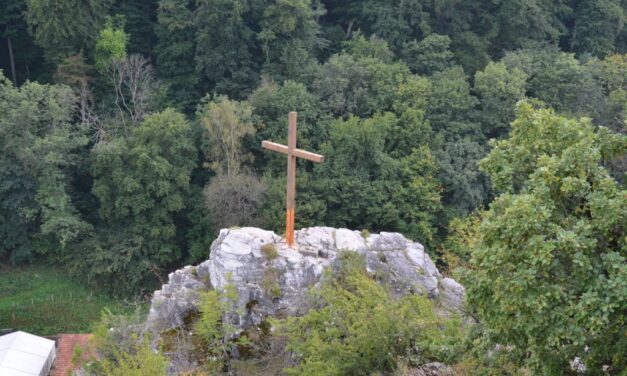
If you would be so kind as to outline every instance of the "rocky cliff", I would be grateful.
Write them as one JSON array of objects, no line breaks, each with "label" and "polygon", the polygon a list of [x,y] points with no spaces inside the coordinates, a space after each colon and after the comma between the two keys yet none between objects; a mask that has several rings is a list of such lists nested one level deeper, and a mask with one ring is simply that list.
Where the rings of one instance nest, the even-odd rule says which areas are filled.
[{"label": "rocky cliff", "polygon": [[163,331],[182,326],[186,317],[195,310],[199,302],[199,292],[208,289],[224,290],[227,284],[234,286],[238,293],[238,309],[225,318],[240,329],[259,324],[268,316],[283,316],[303,314],[307,307],[307,292],[310,287],[319,283],[326,268],[336,266],[338,252],[357,252],[365,257],[367,271],[389,286],[392,292],[397,295],[416,293],[426,294],[437,302],[437,307],[443,311],[460,311],[465,289],[454,280],[441,275],[421,244],[409,240],[397,233],[366,234],[355,231],[325,227],[312,227],[297,231],[295,238],[298,246],[296,250],[287,248],[281,237],[272,232],[254,228],[224,229],[212,245],[208,260],[196,266],[187,266],[170,274],[168,283],[154,294],[147,323],[148,329],[158,336]]}]

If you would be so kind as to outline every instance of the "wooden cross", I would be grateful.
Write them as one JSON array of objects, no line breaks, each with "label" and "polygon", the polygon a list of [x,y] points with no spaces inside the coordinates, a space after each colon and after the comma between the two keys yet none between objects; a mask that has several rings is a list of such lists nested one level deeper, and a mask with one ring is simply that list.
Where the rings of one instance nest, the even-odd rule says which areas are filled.
[{"label": "wooden cross", "polygon": [[286,213],[286,241],[288,246],[292,248],[294,241],[294,217],[296,186],[296,157],[301,158],[320,163],[324,161],[324,156],[299,149],[296,148],[297,122],[297,112],[290,112],[288,116],[288,146],[268,141],[262,141],[262,147],[266,149],[285,154],[287,154],[287,178]]}]

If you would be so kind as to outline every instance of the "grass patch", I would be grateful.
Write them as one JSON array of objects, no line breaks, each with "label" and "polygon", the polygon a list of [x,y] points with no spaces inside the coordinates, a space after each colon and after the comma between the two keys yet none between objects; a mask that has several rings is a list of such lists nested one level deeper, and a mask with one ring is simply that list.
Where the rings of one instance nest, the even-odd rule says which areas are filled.
[{"label": "grass patch", "polygon": [[261,250],[264,255],[265,255],[266,259],[270,261],[276,259],[279,255],[279,254],[276,248],[275,244],[269,243],[261,246]]},{"label": "grass patch", "polygon": [[105,295],[69,278],[66,273],[53,267],[42,266],[9,267],[0,265],[0,328],[10,328],[24,331],[38,335],[52,335],[60,333],[72,333],[89,332],[92,324],[100,319],[101,312],[105,307],[115,313],[125,313],[130,312],[134,309],[124,302]]},{"label": "grass patch", "polygon": [[281,290],[279,282],[280,275],[278,270],[271,267],[264,270],[264,274],[261,282],[261,286],[265,293],[273,299],[279,298],[281,295]]}]

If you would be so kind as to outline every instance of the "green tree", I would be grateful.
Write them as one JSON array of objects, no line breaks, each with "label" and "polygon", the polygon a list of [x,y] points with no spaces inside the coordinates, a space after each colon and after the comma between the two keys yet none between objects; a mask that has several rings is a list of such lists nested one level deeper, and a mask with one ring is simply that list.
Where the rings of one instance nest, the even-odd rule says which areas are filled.
[{"label": "green tree", "polygon": [[324,223],[333,226],[377,230],[391,230],[403,232],[409,237],[426,242],[433,240],[435,234],[434,225],[435,216],[441,208],[439,184],[435,178],[437,167],[436,161],[427,146],[418,146],[405,155],[392,158],[386,148],[386,140],[392,129],[398,127],[398,119],[393,113],[387,113],[363,120],[353,117],[345,121],[337,120],[331,125],[329,142],[323,145],[322,152],[327,158],[326,162],[316,167],[314,176],[315,186],[311,188],[322,196],[326,205]]},{"label": "green tree", "polygon": [[127,55],[127,46],[129,38],[129,35],[125,33],[123,28],[114,24],[113,20],[108,20],[105,28],[100,31],[98,38],[96,41],[94,53],[95,66],[101,71],[105,69],[110,60],[117,59],[124,59]]},{"label": "green tree", "polygon": [[[94,176],[93,193],[99,199],[102,222],[100,228],[104,231],[88,242],[95,249],[74,262],[75,267],[90,280],[112,289],[130,291],[159,271],[163,267],[180,258],[180,248],[176,241],[175,215],[182,209],[189,191],[190,175],[195,165],[196,152],[191,137],[191,128],[183,115],[167,108],[162,112],[147,116],[139,126],[133,128],[128,138],[117,138],[111,141],[97,144],[93,151],[92,172]],[[117,282],[124,279],[124,284]]]},{"label": "green tree", "polygon": [[314,0],[295,0],[289,1],[273,0],[264,8],[260,23],[260,30],[256,37],[260,42],[264,58],[263,71],[268,74],[274,79],[281,81],[288,79],[297,80],[307,80],[312,77],[317,63],[316,58],[320,50],[325,47],[327,42],[322,37],[318,18],[326,12],[321,2]]},{"label": "green tree", "polygon": [[0,121],[0,208],[0,256],[9,255],[12,262],[33,260],[35,248],[41,253],[51,253],[56,256],[89,227],[80,217],[72,201],[71,192],[71,176],[73,169],[79,161],[79,149],[88,142],[83,131],[72,122],[76,100],[69,87],[58,85],[43,85],[36,83],[29,83],[17,88],[0,74],[0,110],[3,115]]},{"label": "green tree", "polygon": [[387,63],[392,63],[394,59],[394,54],[390,49],[388,43],[384,40],[375,35],[373,35],[368,38],[364,37],[360,31],[354,33],[351,39],[347,40],[343,43],[345,50],[357,59],[366,58],[372,58]]},{"label": "green tree", "polygon": [[599,122],[606,125],[616,131],[625,133],[627,118],[627,54],[613,54],[601,60],[593,59],[587,63],[587,66],[597,80],[602,86],[608,103],[607,110]]},{"label": "green tree", "polygon": [[68,57],[61,63],[57,67],[55,77],[58,82],[70,86],[79,100],[79,111],[82,124],[88,124],[88,114],[90,110],[90,103],[93,98],[91,94],[90,84],[92,80],[90,74],[92,69],[91,65],[87,64],[85,57],[82,52],[77,55]]},{"label": "green tree", "polygon": [[435,73],[430,79],[432,83],[431,94],[429,98],[428,107],[427,118],[430,122],[434,132],[439,133],[444,140],[453,140],[468,135],[476,136],[480,134],[479,128],[475,121],[476,117],[476,107],[478,103],[477,99],[470,94],[470,86],[467,76],[461,67],[457,66],[456,67],[440,72]]},{"label": "green tree", "polygon": [[438,179],[443,188],[442,201],[446,209],[441,222],[445,226],[449,219],[461,215],[466,215],[487,202],[490,195],[490,189],[488,180],[478,167],[478,161],[485,156],[487,149],[485,143],[477,141],[471,137],[465,137],[461,139],[444,142],[434,153],[437,157],[438,167]]},{"label": "green tree", "polygon": [[573,115],[597,117],[599,111],[603,106],[603,97],[601,87],[588,70],[577,60],[573,54],[564,53],[555,48],[544,48],[540,49],[524,49],[509,53],[501,60],[509,69],[518,68],[527,74],[527,96],[542,100],[550,107],[560,112]]},{"label": "green tree", "polygon": [[153,49],[156,39],[157,13],[159,5],[159,0],[116,0],[109,14],[121,15],[124,18],[125,30],[129,37],[127,49],[130,54],[134,53],[149,56],[153,55]]},{"label": "green tree", "polygon": [[147,337],[141,345],[137,345],[133,353],[128,353],[120,351],[116,354],[116,358],[115,362],[107,359],[101,361],[96,365],[92,365],[92,369],[96,375],[107,376],[157,376],[161,375],[165,376],[167,374],[168,362],[167,358],[159,352],[154,352]]},{"label": "green tree", "polygon": [[514,120],[516,103],[525,97],[527,75],[522,71],[517,68],[509,69],[502,63],[489,63],[483,71],[478,71],[475,75],[474,91],[478,94],[481,107],[480,119],[481,121],[482,133],[488,138],[495,138],[506,135],[509,128],[509,123]]},{"label": "green tree", "polygon": [[208,140],[207,161],[208,165],[215,173],[233,176],[238,174],[251,157],[243,148],[243,139],[254,134],[255,129],[252,123],[252,108],[245,102],[232,101],[222,95],[211,101],[206,98],[205,103],[198,106],[197,117],[205,131]]},{"label": "green tree", "polygon": [[27,0],[26,18],[36,43],[45,51],[45,55],[48,60],[55,63],[61,62],[65,58],[76,54],[83,50],[91,49],[113,0],[90,0],[86,1],[70,0],[49,1],[45,0]]},{"label": "green tree", "polygon": [[254,136],[255,129],[252,123],[252,109],[247,103],[232,101],[225,97],[217,97],[213,101],[204,103],[199,106],[197,113],[197,118],[204,129],[207,141],[206,164],[215,174],[205,188],[204,192],[207,206],[213,217],[212,222],[216,228],[224,228],[236,225],[253,225],[255,221],[255,214],[262,197],[265,187],[259,179],[250,173],[247,166],[252,160],[252,156],[244,147],[244,139]]},{"label": "green tree", "polygon": [[427,78],[416,76],[410,76],[407,80],[399,85],[396,92],[394,102],[392,106],[394,112],[398,118],[398,122],[388,133],[386,140],[386,149],[393,158],[401,158],[412,153],[412,150],[421,146],[431,144],[433,140],[433,133],[429,122],[426,117],[427,111],[427,106],[432,88],[431,83]]},{"label": "green tree", "polygon": [[443,71],[453,67],[453,54],[450,50],[451,40],[447,35],[431,34],[419,41],[414,40],[406,44],[402,52],[403,59],[414,73],[422,75],[430,75],[436,72]]},{"label": "green tree", "polygon": [[408,68],[404,63],[393,62],[389,63],[379,58],[384,54],[379,53],[376,57],[367,55],[372,49],[358,50],[363,44],[350,46],[354,54],[343,53],[333,56],[320,68],[312,85],[314,93],[321,98],[323,110],[330,112],[337,116],[343,116],[356,115],[362,117],[367,117],[378,111],[391,111],[399,85],[407,79],[411,74]]},{"label": "green tree", "polygon": [[401,51],[406,43],[414,39],[421,39],[430,32],[429,17],[429,5],[419,0],[402,1],[396,0],[387,1],[383,0],[349,0],[345,1],[337,0],[325,0],[325,4],[329,10],[329,21],[337,23],[344,31],[345,38],[351,38],[354,31],[362,31],[366,36],[374,35],[386,41],[396,53]]},{"label": "green tree", "polygon": [[[559,37],[565,33],[566,29],[560,17],[565,13],[570,12],[569,0],[511,0],[497,3],[492,3],[499,9],[484,8],[487,17],[492,17],[494,23],[492,32],[496,32],[494,39],[494,49],[498,51],[509,50],[530,46],[535,42],[549,42],[554,45],[559,41]],[[484,4],[489,2],[483,0]]]},{"label": "green tree", "polygon": [[467,214],[486,201],[489,191],[485,177],[480,172],[476,162],[485,155],[485,137],[478,123],[477,98],[471,95],[468,79],[461,67],[457,66],[448,70],[436,73],[430,78],[431,84],[431,89],[427,104],[426,118],[429,122],[434,134],[431,143],[439,165],[438,178],[444,188],[442,196],[446,210],[441,221],[445,224],[451,216]]},{"label": "green tree", "polygon": [[570,369],[569,361],[578,355],[590,372],[601,372],[602,365],[610,365],[610,373],[617,374],[627,365],[624,349],[627,344],[624,334],[624,314],[627,308],[627,246],[625,232],[627,225],[627,193],[609,175],[601,163],[615,152],[624,152],[627,142],[626,136],[611,134],[605,129],[595,130],[588,119],[575,120],[556,115],[552,110],[537,110],[527,103],[521,103],[509,139],[494,142],[492,151],[480,164],[489,175],[499,194],[482,218],[479,230],[479,239],[471,254],[470,271],[466,276],[467,299],[485,325],[493,342],[513,346],[516,354],[539,374],[562,375]]},{"label": "green tree", "polygon": [[[190,64],[195,58],[196,49],[194,40],[195,36],[195,30],[192,5],[192,0],[159,0],[157,13],[158,21],[155,31],[158,37],[158,41],[155,47],[157,73],[164,81],[168,98],[168,105],[176,106],[187,111],[193,111],[195,104],[200,96],[197,85],[199,80],[196,73],[195,64]],[[188,62],[184,64],[180,62]]]},{"label": "green tree", "polygon": [[579,53],[588,53],[597,56],[604,56],[609,54],[614,51],[615,41],[623,29],[627,16],[624,6],[626,5],[619,0],[593,0],[589,1],[575,1],[574,18],[574,25],[572,29],[571,44],[571,49]]},{"label": "green tree", "polygon": [[16,54],[18,52],[14,47],[15,42],[18,41],[23,43],[24,34],[26,34],[26,25],[23,18],[23,13],[25,9],[25,3],[20,0],[6,0],[0,6],[0,34],[6,41],[8,60],[8,66],[0,65],[0,67],[4,67],[5,71],[10,73],[14,85],[17,85]]},{"label": "green tree", "polygon": [[242,98],[257,84],[258,76],[259,52],[255,45],[253,28],[257,23],[258,14],[263,9],[257,9],[255,1],[241,0],[198,0],[194,16],[194,24],[196,28],[196,70],[204,76],[209,82],[209,87],[221,94],[225,94],[235,98]]}]

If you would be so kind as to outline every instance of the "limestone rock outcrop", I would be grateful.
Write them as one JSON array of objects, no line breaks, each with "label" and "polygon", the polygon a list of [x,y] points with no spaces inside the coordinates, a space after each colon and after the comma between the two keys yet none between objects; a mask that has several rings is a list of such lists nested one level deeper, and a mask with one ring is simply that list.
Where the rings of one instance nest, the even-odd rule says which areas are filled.
[{"label": "limestone rock outcrop", "polygon": [[195,311],[199,301],[199,292],[212,288],[222,292],[228,284],[235,287],[238,293],[237,311],[228,316],[229,321],[240,329],[260,324],[267,316],[280,317],[303,314],[308,307],[307,292],[309,288],[320,283],[326,268],[336,266],[339,252],[345,251],[361,253],[366,261],[366,269],[386,283],[394,294],[399,296],[411,293],[423,293],[435,300],[442,311],[460,311],[465,289],[454,280],[441,275],[421,244],[409,240],[397,233],[366,234],[346,229],[337,229],[326,227],[312,227],[297,231],[295,237],[297,250],[287,248],[281,237],[273,232],[254,228],[223,229],[211,247],[209,259],[195,267],[189,266],[170,274],[168,283],[153,295],[147,325],[156,334],[183,325],[190,312]]}]

